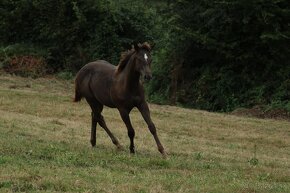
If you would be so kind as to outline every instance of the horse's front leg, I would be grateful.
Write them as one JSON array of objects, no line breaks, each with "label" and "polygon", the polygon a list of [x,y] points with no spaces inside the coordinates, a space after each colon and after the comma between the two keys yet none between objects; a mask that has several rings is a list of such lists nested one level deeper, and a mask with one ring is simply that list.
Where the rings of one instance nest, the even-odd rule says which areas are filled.
[{"label": "horse's front leg", "polygon": [[132,126],[129,115],[129,111],[124,109],[119,109],[120,114],[122,119],[126,126],[128,131],[128,135],[130,139],[130,153],[135,153],[134,140],[135,132],[133,127]]},{"label": "horse's front leg", "polygon": [[155,140],[159,151],[163,156],[166,156],[166,154],[162,145],[157,134],[157,132],[154,124],[151,119],[150,114],[149,108],[147,103],[145,101],[136,107],[138,108],[138,109],[141,113],[144,119],[147,124],[149,129]]}]

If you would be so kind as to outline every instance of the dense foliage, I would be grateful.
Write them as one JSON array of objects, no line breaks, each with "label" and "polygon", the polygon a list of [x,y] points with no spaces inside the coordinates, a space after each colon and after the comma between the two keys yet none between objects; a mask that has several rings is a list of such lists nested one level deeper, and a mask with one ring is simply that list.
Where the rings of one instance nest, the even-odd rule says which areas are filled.
[{"label": "dense foliage", "polygon": [[2,0],[0,4],[0,39],[1,49],[0,54],[1,66],[11,65],[11,61],[18,61],[25,56],[32,55],[36,57],[32,62],[45,60],[47,69],[54,73],[60,70],[68,70],[75,72],[88,61],[99,59],[105,59],[117,65],[121,50],[130,48],[131,43],[135,41],[150,41],[155,43],[154,60],[154,78],[148,86],[150,100],[155,102],[176,103],[193,107],[210,110],[229,111],[241,106],[248,107],[256,105],[269,104],[290,109],[290,1],[284,0],[220,0],[212,1],[206,0],[152,1],[112,0],[88,1],[56,0]]},{"label": "dense foliage", "polygon": [[143,41],[152,39],[153,17],[155,16],[154,9],[139,9],[140,5],[131,1],[116,1],[102,0],[98,1],[92,0],[80,1],[62,0],[64,1],[54,0],[3,0],[1,3],[1,21],[0,25],[1,35],[1,41],[5,46],[10,45],[7,49],[16,52],[21,48],[29,46],[35,47],[34,54],[38,54],[38,48],[45,49],[45,56],[50,67],[54,70],[67,69],[76,71],[84,64],[89,61],[102,58],[117,64],[121,51],[130,47],[130,44],[135,40]]},{"label": "dense foliage", "polygon": [[[210,110],[219,110],[228,111],[240,106],[252,106],[258,104],[271,104],[285,107],[290,109],[290,1],[284,0],[251,0],[211,1],[205,0],[193,1],[187,0],[172,4],[172,25],[171,38],[175,36],[167,53],[168,59],[161,67],[161,71],[171,74],[166,84],[162,83],[163,87],[154,87],[160,90],[161,95],[167,91],[171,101]],[[158,82],[164,79],[162,72]]]}]

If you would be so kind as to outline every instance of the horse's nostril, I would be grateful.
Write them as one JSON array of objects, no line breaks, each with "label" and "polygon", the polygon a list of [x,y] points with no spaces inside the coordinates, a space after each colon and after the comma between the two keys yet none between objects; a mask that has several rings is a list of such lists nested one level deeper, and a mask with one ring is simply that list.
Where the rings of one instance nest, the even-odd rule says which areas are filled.
[{"label": "horse's nostril", "polygon": [[150,75],[145,75],[144,79],[148,81],[152,79],[152,76]]}]

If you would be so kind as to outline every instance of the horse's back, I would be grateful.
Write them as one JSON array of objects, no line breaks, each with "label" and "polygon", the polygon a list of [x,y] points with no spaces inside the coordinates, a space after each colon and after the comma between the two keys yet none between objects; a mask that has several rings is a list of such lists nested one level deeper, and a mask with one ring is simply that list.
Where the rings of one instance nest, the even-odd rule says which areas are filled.
[{"label": "horse's back", "polygon": [[88,71],[91,73],[108,73],[108,74],[113,72],[113,70],[114,72],[116,68],[117,67],[104,60],[99,60],[97,61],[91,62],[82,67],[79,72]]},{"label": "horse's back", "polygon": [[116,67],[108,62],[103,60],[97,60],[99,61],[92,62],[87,64],[81,68],[76,77],[76,91],[78,91],[81,96],[81,97],[85,97],[85,98],[90,100],[95,99],[101,103],[108,106],[112,106],[113,105],[110,97],[110,90],[112,82],[112,79],[116,69]]}]

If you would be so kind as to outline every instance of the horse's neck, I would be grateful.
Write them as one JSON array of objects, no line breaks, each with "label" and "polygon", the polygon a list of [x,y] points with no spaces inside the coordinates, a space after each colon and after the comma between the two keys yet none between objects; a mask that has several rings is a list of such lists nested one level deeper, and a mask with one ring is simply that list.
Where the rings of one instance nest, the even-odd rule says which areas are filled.
[{"label": "horse's neck", "polygon": [[124,70],[123,71],[123,77],[122,75],[124,85],[127,90],[133,90],[140,86],[139,85],[140,74],[139,74],[135,71],[134,66],[135,65],[133,61],[129,60]]}]

